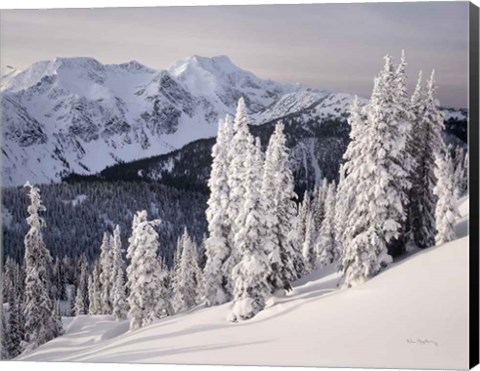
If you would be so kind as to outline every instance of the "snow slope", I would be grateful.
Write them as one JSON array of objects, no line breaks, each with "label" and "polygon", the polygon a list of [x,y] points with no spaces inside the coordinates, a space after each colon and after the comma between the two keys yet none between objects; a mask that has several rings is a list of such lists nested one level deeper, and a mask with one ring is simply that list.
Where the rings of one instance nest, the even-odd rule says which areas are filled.
[{"label": "snow slope", "polygon": [[464,199],[460,207],[462,218],[459,222],[459,239],[444,245],[424,250],[393,264],[388,270],[364,284],[349,290],[337,290],[338,274],[333,266],[317,271],[297,282],[291,295],[269,301],[269,307],[251,320],[241,323],[226,322],[230,304],[211,308],[198,307],[190,311],[160,321],[134,332],[129,332],[127,322],[116,323],[107,316],[81,316],[69,321],[65,335],[46,344],[30,354],[22,356],[20,360],[57,361],[74,361],[206,364],[329,366],[459,369],[468,368],[468,236],[463,224],[468,218],[468,199]]}]

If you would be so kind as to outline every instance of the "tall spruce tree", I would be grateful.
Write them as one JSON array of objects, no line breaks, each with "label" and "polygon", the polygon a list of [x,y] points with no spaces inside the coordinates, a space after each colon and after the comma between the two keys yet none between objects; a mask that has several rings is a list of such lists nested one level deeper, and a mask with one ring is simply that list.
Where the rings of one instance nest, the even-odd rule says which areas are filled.
[{"label": "tall spruce tree", "polygon": [[169,306],[162,294],[165,290],[162,286],[162,280],[160,276],[160,262],[157,258],[157,253],[159,246],[159,235],[154,228],[160,224],[159,220],[148,221],[146,210],[137,212],[135,221],[133,224],[132,235],[129,240],[129,257],[131,260],[127,272],[130,290],[128,301],[130,308],[128,314],[128,318],[130,322],[130,329],[134,330],[147,325],[156,319],[161,318],[165,308]]},{"label": "tall spruce tree", "polygon": [[235,237],[235,242],[240,252],[241,260],[234,268],[232,274],[234,286],[234,300],[229,320],[234,321],[246,320],[252,317],[264,308],[266,299],[271,294],[271,286],[267,278],[271,275],[271,266],[265,244],[265,231],[263,230],[265,213],[263,200],[259,189],[254,187],[259,173],[256,165],[258,165],[254,150],[251,146],[249,151],[243,154],[245,158],[245,170],[244,177],[245,187],[244,202],[236,221],[238,228]]},{"label": "tall spruce tree", "polygon": [[113,233],[112,243],[113,257],[113,283],[111,299],[113,310],[112,314],[116,320],[123,320],[127,318],[128,310],[128,305],[126,292],[125,275],[125,265],[122,254],[121,230],[119,225],[117,225]]},{"label": "tall spruce tree", "polygon": [[[230,236],[232,242],[242,225],[237,222],[241,219],[239,216],[242,211],[244,201],[247,190],[247,185],[245,178],[248,171],[246,164],[245,157],[247,153],[253,153],[253,138],[249,130],[249,118],[246,105],[243,96],[238,102],[233,128],[234,132],[228,151],[229,164],[228,177],[229,197],[228,208],[226,211],[226,215],[229,219],[231,225]],[[232,243],[232,250],[222,266],[223,273],[221,274],[226,277],[230,277],[233,269],[237,264],[241,257],[238,247],[235,243]],[[233,283],[230,278],[227,283],[227,290],[231,295],[233,291]]]},{"label": "tall spruce tree", "polygon": [[1,326],[0,341],[0,360],[6,360],[10,359],[10,355],[8,351],[8,330],[7,321],[3,304],[3,299],[0,303],[1,304],[0,308],[1,322],[2,328]]},{"label": "tall spruce tree", "polygon": [[294,261],[303,262],[301,258],[301,247],[297,231],[297,214],[295,201],[297,197],[294,191],[293,175],[289,166],[288,155],[288,150],[284,133],[284,126],[281,122],[276,125],[275,131],[270,139],[266,154],[261,192],[262,200],[265,205],[264,210],[266,214],[264,217],[268,223],[264,230],[268,237],[266,245],[271,246],[269,254],[272,273],[269,279],[272,288],[272,292],[285,291],[291,290],[291,283],[297,276]]},{"label": "tall spruce tree", "polygon": [[305,264],[305,269],[306,273],[312,271],[316,268],[317,258],[315,248],[315,241],[316,235],[315,226],[315,222],[312,210],[307,215],[306,221],[305,238],[302,247],[302,253]]},{"label": "tall spruce tree", "polygon": [[463,196],[466,192],[468,188],[468,153],[465,149],[460,146],[456,146],[454,153],[454,174],[455,198],[458,199]]},{"label": "tall spruce tree", "polygon": [[100,269],[98,261],[93,264],[93,269],[88,279],[88,287],[89,309],[89,315],[95,315],[102,314],[101,286],[100,283]]},{"label": "tall spruce tree", "polygon": [[305,242],[306,224],[307,217],[311,209],[311,201],[310,194],[308,190],[305,190],[302,202],[299,204],[298,209],[298,233],[300,240],[300,241],[303,245],[304,240]]},{"label": "tall spruce tree", "polygon": [[178,265],[174,279],[174,308],[176,312],[187,310],[198,304],[201,298],[201,291],[203,291],[203,280],[202,273],[198,265],[197,248],[196,244],[189,235],[186,229],[185,229],[177,244],[177,249],[181,250],[181,255],[177,263]]},{"label": "tall spruce tree", "polygon": [[[398,131],[398,141],[403,142],[397,149],[399,153],[392,154],[390,167],[389,171],[392,177],[392,182],[396,187],[397,195],[402,203],[403,209],[395,219],[400,222],[400,227],[398,231],[398,235],[391,240],[388,244],[389,253],[394,256],[400,255],[408,250],[409,240],[409,224],[408,219],[411,199],[410,194],[412,185],[411,178],[411,174],[416,166],[416,160],[409,143],[412,143],[412,123],[415,117],[411,109],[411,104],[407,90],[407,75],[406,70],[407,64],[404,50],[402,50],[401,59],[399,64],[395,72],[395,79],[392,91],[395,97],[394,109],[392,110],[394,127],[392,134]],[[401,168],[400,172],[395,167]]]},{"label": "tall spruce tree", "polygon": [[208,183],[210,191],[210,196],[208,201],[206,215],[208,223],[208,237],[205,242],[205,246],[207,261],[204,269],[206,305],[217,305],[227,302],[231,297],[231,293],[228,284],[230,280],[230,273],[223,266],[230,255],[233,247],[231,241],[231,221],[227,214],[228,210],[230,195],[230,189],[228,180],[229,164],[229,148],[233,134],[230,119],[219,122],[218,132],[216,143],[212,149],[212,169]]},{"label": "tall spruce tree", "polygon": [[25,287],[23,313],[25,320],[25,333],[23,349],[30,351],[60,335],[63,331],[55,317],[52,299],[49,295],[50,282],[48,280],[47,269],[47,265],[51,263],[51,257],[45,245],[42,234],[42,229],[45,225],[44,219],[40,217],[39,213],[47,210],[41,201],[39,188],[31,185],[27,182],[25,186],[29,192],[30,204],[28,207],[28,212],[27,223],[30,227],[24,239],[25,251],[24,261],[25,267]]},{"label": "tall spruce tree", "polygon": [[410,192],[409,224],[411,244],[421,248],[429,247],[435,245],[436,226],[435,213],[437,198],[434,194],[434,188],[437,182],[435,171],[435,160],[437,155],[445,151],[445,145],[441,135],[444,128],[443,117],[439,109],[437,100],[435,96],[436,90],[433,72],[425,88],[422,83],[422,76],[420,72],[415,91],[412,96],[411,105],[415,119],[413,124],[415,134],[411,139],[410,149],[415,160],[411,176],[412,187]]},{"label": "tall spruce tree", "polygon": [[9,313],[7,333],[5,334],[8,340],[7,350],[9,357],[14,358],[21,354],[22,348],[22,340],[25,335],[23,329],[21,317],[22,317],[21,310],[21,297],[17,295],[12,295],[9,301]]},{"label": "tall spruce tree", "polygon": [[349,207],[347,195],[344,195],[345,174],[345,170],[343,164],[339,167],[339,180],[338,182],[335,200],[335,216],[334,220],[335,230],[335,241],[337,250],[341,256],[343,254],[343,250],[344,232],[346,227],[346,223],[348,216],[348,211]]},{"label": "tall spruce tree", "polygon": [[84,254],[80,259],[79,278],[78,276],[74,309],[75,315],[83,315],[88,313],[89,306],[88,285],[88,263]]},{"label": "tall spruce tree", "polygon": [[405,157],[406,146],[409,124],[402,120],[404,105],[399,103],[398,90],[398,78],[390,57],[386,56],[383,70],[375,81],[373,93],[367,109],[367,124],[361,124],[363,119],[357,105],[353,107],[350,119],[364,131],[352,127],[352,140],[346,153],[347,162],[345,163],[347,188],[347,197],[356,196],[351,206],[346,228],[344,253],[342,259],[343,285],[347,287],[360,283],[373,276],[392,261],[389,250],[396,248],[401,235],[406,216],[405,203],[405,190],[407,186],[409,172],[404,169],[401,162]]},{"label": "tall spruce tree", "polygon": [[436,160],[436,171],[437,183],[434,189],[434,193],[438,198],[435,213],[437,231],[436,238],[436,244],[442,244],[454,240],[456,237],[455,223],[458,216],[458,211],[455,198],[454,176],[453,165],[450,151],[448,148],[444,154],[438,154]]},{"label": "tall spruce tree", "polygon": [[113,281],[113,268],[113,259],[112,236],[108,232],[104,232],[102,243],[100,249],[101,250],[99,264],[100,262],[100,278],[101,292],[102,314],[112,314],[112,304],[111,297],[112,299]]},{"label": "tall spruce tree", "polygon": [[316,244],[317,244],[316,248],[318,256],[318,262],[317,266],[320,268],[339,260],[340,256],[340,252],[338,250],[338,246],[335,241],[335,183],[333,182],[329,184],[327,194],[325,200],[325,214],[323,222],[321,226],[318,238]]}]

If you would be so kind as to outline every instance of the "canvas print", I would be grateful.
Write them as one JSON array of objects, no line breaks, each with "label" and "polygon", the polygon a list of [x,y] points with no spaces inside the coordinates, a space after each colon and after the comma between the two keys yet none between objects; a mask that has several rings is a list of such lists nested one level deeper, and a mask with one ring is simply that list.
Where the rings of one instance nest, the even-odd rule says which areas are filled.
[{"label": "canvas print", "polygon": [[469,150],[479,143],[469,143],[469,32],[475,7],[467,2],[393,3],[21,10],[1,10],[1,123],[2,323],[1,354],[2,360],[296,366],[465,369],[469,367],[469,257]]}]

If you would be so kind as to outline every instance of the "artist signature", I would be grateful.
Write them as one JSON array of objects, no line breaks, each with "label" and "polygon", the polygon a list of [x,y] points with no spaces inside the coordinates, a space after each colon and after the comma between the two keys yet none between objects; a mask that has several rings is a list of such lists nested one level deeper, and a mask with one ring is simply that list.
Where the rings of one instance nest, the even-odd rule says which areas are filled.
[{"label": "artist signature", "polygon": [[407,341],[406,342],[410,344],[425,345],[430,345],[439,346],[438,342],[435,341],[430,339],[415,339],[409,338],[405,340]]}]

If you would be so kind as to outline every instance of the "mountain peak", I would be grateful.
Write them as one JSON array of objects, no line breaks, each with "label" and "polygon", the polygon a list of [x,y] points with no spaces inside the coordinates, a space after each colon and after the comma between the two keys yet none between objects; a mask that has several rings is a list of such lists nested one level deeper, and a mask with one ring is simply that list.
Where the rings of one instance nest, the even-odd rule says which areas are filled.
[{"label": "mountain peak", "polygon": [[143,64],[136,60],[131,60],[131,61],[119,64],[105,65],[119,68],[123,70],[137,72],[147,72],[151,73],[156,71],[155,70]]},{"label": "mountain peak", "polygon": [[206,57],[197,55],[193,55],[189,57],[179,61],[172,65],[168,70],[172,75],[177,77],[185,73],[190,70],[196,70],[198,69],[205,70],[215,75],[218,74],[229,74],[237,72],[241,72],[248,73],[235,65],[227,55],[221,55],[210,57]]}]

